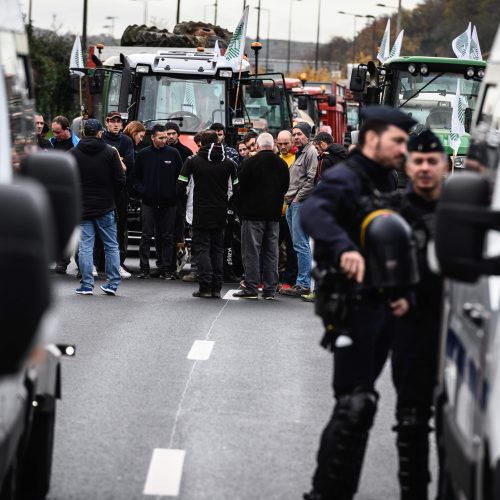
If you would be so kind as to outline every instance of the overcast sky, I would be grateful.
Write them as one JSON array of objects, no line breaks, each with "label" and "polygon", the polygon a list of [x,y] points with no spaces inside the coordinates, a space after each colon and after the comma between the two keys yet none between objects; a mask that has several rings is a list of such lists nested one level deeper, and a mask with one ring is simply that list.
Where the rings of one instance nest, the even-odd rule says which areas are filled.
[{"label": "overcast sky", "polygon": [[[376,3],[383,3],[397,7],[398,0],[352,0],[348,3],[344,0],[261,0],[261,14],[260,35],[262,39],[267,38],[268,11],[270,15],[269,30],[271,38],[288,40],[289,11],[292,4],[292,21],[291,40],[316,42],[318,6],[321,1],[320,42],[326,42],[334,35],[352,38],[354,29],[354,16],[336,14],[339,9],[354,14],[381,16],[396,11],[390,8],[376,7]],[[177,0],[107,0],[88,0],[88,34],[110,33],[110,29],[104,27],[114,21],[114,36],[119,38],[125,27],[130,24],[142,24],[147,3],[149,23],[156,21],[157,25],[172,30],[176,17]],[[33,24],[37,27],[46,28],[57,28],[61,34],[69,31],[82,34],[83,0],[31,0]],[[214,22],[214,4],[216,0],[181,0],[180,20]],[[233,32],[241,16],[244,0],[218,0],[217,24]],[[246,0],[250,7],[248,35],[254,38],[256,33],[258,0]],[[420,2],[419,0],[402,0],[402,8],[412,8]],[[29,0],[20,0],[23,13],[27,15]],[[356,19],[358,29],[363,27],[369,19]],[[114,20],[106,19],[113,15]]]}]

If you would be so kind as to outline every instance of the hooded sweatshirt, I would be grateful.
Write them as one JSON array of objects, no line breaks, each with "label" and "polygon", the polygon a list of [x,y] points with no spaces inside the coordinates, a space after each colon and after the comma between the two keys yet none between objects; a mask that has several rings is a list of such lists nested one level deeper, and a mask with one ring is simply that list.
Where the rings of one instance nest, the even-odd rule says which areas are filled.
[{"label": "hooded sweatshirt", "polygon": [[70,152],[75,157],[79,169],[82,194],[82,218],[87,220],[99,217],[115,209],[115,194],[121,190],[125,184],[125,175],[118,155],[116,150],[105,144],[103,140],[95,137],[84,137]]},{"label": "hooded sweatshirt", "polygon": [[226,156],[224,149],[220,144],[212,143],[201,147],[197,154],[188,158],[185,162],[178,178],[177,187],[178,195],[185,199],[187,185],[191,176],[194,182],[193,199],[193,227],[201,229],[217,229],[225,227],[228,202],[228,180],[232,180],[233,191],[238,182],[236,171],[236,164]]}]

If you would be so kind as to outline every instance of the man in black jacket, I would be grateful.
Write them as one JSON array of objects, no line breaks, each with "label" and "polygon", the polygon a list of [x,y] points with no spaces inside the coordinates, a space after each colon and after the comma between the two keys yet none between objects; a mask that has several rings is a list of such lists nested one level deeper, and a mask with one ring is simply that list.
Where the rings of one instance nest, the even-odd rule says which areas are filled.
[{"label": "man in black jacket", "polygon": [[159,257],[159,271],[157,276],[163,279],[176,279],[169,271],[169,266],[172,257],[176,206],[176,181],[182,166],[182,160],[178,151],[171,147],[166,145],[167,134],[163,125],[156,124],[152,129],[151,141],[152,145],[141,150],[137,156],[134,171],[134,186],[141,199],[141,212],[142,232],[139,250],[141,272],[138,277],[144,279],[150,278],[150,267],[149,262],[151,239],[156,234],[161,241],[161,251]]},{"label": "man in black jacket", "polygon": [[117,239],[115,209],[115,195],[124,187],[126,180],[118,154],[114,149],[106,145],[101,138],[102,132],[102,124],[97,120],[91,119],[86,121],[84,128],[84,137],[71,152],[75,158],[79,168],[83,207],[81,226],[81,239],[79,247],[79,264],[82,276],[81,285],[76,291],[77,294],[92,295],[94,286],[93,269],[93,252],[96,231],[104,244],[107,282],[100,287],[107,295],[115,295],[121,279],[119,271],[120,263],[120,257]]},{"label": "man in black jacket", "polygon": [[344,147],[335,143],[332,135],[326,132],[319,132],[314,138],[313,143],[318,152],[318,165],[316,177],[316,181],[318,181],[326,170],[341,162],[347,158],[347,153]]},{"label": "man in black jacket", "polygon": [[[119,112],[114,111],[108,113],[106,117],[106,126],[107,130],[103,132],[103,139],[105,143],[113,147],[118,151],[120,158],[125,166],[126,172],[127,185],[130,185],[131,175],[134,165],[134,145],[132,139],[122,132],[122,120]],[[120,250],[120,274],[122,278],[130,278],[131,274],[124,268],[124,262],[126,258],[127,250],[127,240],[126,236],[127,232],[128,204],[129,197],[127,186],[117,194],[116,200],[117,212],[117,227]]]},{"label": "man in black jacket", "polygon": [[201,147],[197,154],[187,159],[178,178],[177,189],[178,194],[181,198],[186,199],[186,187],[192,175],[194,184],[193,199],[193,242],[198,260],[199,290],[192,293],[194,297],[207,298],[219,298],[223,282],[224,228],[226,221],[228,202],[228,185],[230,178],[233,186],[233,192],[238,182],[235,163],[227,157],[223,146],[217,143],[217,133],[211,130],[204,133],[201,138]]},{"label": "man in black jacket", "polygon": [[263,299],[274,299],[279,278],[278,266],[279,254],[278,244],[279,226],[285,194],[289,185],[289,173],[287,164],[273,152],[274,140],[270,133],[261,133],[257,139],[257,154],[243,162],[240,168],[239,178],[240,182],[240,215],[242,219],[242,252],[245,275],[245,287],[232,295],[236,297],[254,299],[258,298],[258,286],[260,282],[260,257],[262,252]]}]

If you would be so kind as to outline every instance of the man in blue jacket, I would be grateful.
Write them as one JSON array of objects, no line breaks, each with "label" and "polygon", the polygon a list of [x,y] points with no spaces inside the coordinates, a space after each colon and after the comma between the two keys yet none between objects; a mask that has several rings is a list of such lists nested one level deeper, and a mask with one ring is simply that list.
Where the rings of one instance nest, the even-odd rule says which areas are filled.
[{"label": "man in blue jacket", "polygon": [[146,279],[150,277],[150,267],[149,262],[151,240],[156,233],[161,242],[161,251],[158,257],[159,263],[157,277],[164,279],[176,279],[169,270],[169,264],[172,258],[176,205],[176,182],[182,166],[182,160],[178,150],[166,145],[167,133],[163,125],[157,124],[152,129],[151,141],[152,145],[140,151],[137,156],[134,171],[134,186],[141,199],[141,211],[142,233],[139,249],[140,263],[140,271],[139,278]]}]

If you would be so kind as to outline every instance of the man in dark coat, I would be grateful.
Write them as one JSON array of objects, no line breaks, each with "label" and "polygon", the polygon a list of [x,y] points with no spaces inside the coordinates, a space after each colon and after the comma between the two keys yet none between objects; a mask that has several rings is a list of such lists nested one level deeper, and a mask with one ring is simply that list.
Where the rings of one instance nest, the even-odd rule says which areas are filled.
[{"label": "man in dark coat", "polygon": [[316,182],[320,179],[324,172],[335,165],[341,162],[347,158],[347,153],[344,147],[335,143],[332,135],[326,132],[319,132],[314,138],[313,143],[318,152],[318,165],[316,177]]},{"label": "man in dark coat", "polygon": [[[404,112],[385,106],[369,106],[364,109],[364,123],[360,131],[358,148],[343,162],[328,170],[302,208],[301,221],[305,231],[315,240],[315,258],[323,272],[340,276],[335,280],[344,287],[340,295],[348,297],[347,313],[340,318],[335,316],[331,345],[334,352],[334,370],[333,385],[336,402],[332,417],[322,435],[317,458],[317,466],[313,479],[313,491],[305,496],[308,500],[324,500],[332,498],[351,500],[356,493],[369,434],[377,408],[378,394],[375,390],[375,383],[386,361],[394,332],[395,318],[404,315],[408,309],[408,302],[391,287],[368,286],[364,283],[365,271],[365,259],[361,249],[361,229],[366,223],[366,216],[380,208],[381,194],[396,191],[397,177],[394,170],[403,164],[407,150],[408,131],[416,122]],[[339,327],[349,332],[350,342],[334,335]],[[318,306],[324,303],[317,286]],[[326,307],[321,313],[326,317],[329,312]],[[326,297],[339,297],[338,289],[335,296],[328,293]],[[336,269],[340,273],[332,273],[330,269]],[[329,303],[338,305],[339,301]]]},{"label": "man in dark coat", "polygon": [[278,264],[279,256],[278,238],[279,234],[279,226],[285,193],[288,189],[289,181],[289,173],[287,164],[278,156],[274,152],[274,139],[270,133],[261,133],[257,139],[257,154],[242,163],[238,177],[240,182],[239,201],[239,211],[242,222],[242,252],[245,277],[245,287],[232,295],[241,298],[258,298],[258,286],[261,281],[261,273],[260,260],[262,252],[262,267],[263,299],[274,299],[279,278]]},{"label": "man in dark coat", "polygon": [[141,150],[137,156],[134,171],[134,186],[141,199],[141,212],[142,232],[139,250],[141,273],[137,276],[142,279],[150,278],[150,266],[149,261],[151,240],[155,234],[161,239],[161,251],[159,257],[159,268],[158,277],[164,279],[176,279],[169,271],[170,262],[172,258],[176,208],[176,181],[182,167],[182,160],[177,150],[166,145],[167,137],[164,125],[156,124],[152,129],[151,141],[152,145]]},{"label": "man in dark coat", "polygon": [[223,146],[217,142],[217,134],[211,130],[205,132],[201,138],[201,147],[197,154],[187,159],[178,178],[177,193],[182,199],[186,199],[186,190],[189,179],[193,178],[194,185],[193,198],[193,217],[192,221],[193,235],[193,244],[197,257],[199,290],[192,293],[194,297],[207,298],[219,298],[223,280],[224,229],[227,214],[229,182],[231,180],[233,188],[233,192],[238,183],[235,163],[227,157]]},{"label": "man in dark coat", "polygon": [[79,168],[83,207],[81,226],[81,239],[79,247],[79,265],[82,276],[81,285],[76,291],[77,294],[92,295],[94,286],[93,267],[93,253],[96,231],[99,235],[104,246],[107,282],[100,287],[107,295],[115,295],[121,279],[119,271],[120,263],[120,257],[116,231],[115,195],[124,187],[126,180],[117,151],[106,145],[102,139],[102,124],[97,120],[91,119],[86,121],[84,128],[84,136],[71,152],[75,158]]}]

